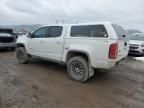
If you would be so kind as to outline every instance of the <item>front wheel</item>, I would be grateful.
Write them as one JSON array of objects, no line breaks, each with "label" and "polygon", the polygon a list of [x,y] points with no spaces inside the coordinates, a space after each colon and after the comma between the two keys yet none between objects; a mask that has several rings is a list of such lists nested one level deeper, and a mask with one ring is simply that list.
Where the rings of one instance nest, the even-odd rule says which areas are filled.
[{"label": "front wheel", "polygon": [[81,82],[82,82],[86,81],[89,77],[89,70],[88,61],[84,58],[80,56],[76,56],[78,57],[73,57],[68,61],[67,65],[67,69],[68,75],[69,75],[71,79]]},{"label": "front wheel", "polygon": [[16,53],[17,59],[20,64],[26,64],[29,60],[29,56],[26,51],[24,47],[19,47],[18,49],[17,47]]}]

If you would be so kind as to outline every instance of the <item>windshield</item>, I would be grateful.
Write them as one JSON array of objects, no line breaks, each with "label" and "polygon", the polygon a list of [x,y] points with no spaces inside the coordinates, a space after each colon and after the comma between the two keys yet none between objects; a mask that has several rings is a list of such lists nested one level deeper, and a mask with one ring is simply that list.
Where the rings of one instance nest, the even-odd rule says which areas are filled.
[{"label": "windshield", "polygon": [[0,33],[7,33],[12,34],[13,32],[13,30],[12,29],[8,29],[0,28]]},{"label": "windshield", "polygon": [[138,34],[133,34],[130,36],[130,40],[135,40],[144,41],[144,33],[140,33]]}]

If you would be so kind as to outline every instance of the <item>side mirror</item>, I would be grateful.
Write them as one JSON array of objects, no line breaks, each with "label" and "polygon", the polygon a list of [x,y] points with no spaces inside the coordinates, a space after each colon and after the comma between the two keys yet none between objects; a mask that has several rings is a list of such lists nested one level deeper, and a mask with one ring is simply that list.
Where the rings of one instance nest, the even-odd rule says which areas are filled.
[{"label": "side mirror", "polygon": [[27,37],[30,38],[32,38],[32,34],[30,33],[28,33]]}]

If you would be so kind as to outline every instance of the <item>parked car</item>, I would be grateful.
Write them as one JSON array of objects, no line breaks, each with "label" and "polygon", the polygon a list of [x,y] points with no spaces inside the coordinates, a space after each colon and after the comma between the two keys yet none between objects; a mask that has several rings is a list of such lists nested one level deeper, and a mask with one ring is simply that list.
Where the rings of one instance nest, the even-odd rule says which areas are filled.
[{"label": "parked car", "polygon": [[9,48],[9,49],[14,50],[16,46],[16,37],[18,37],[14,34],[12,29],[2,28],[0,28],[0,49],[4,49]]},{"label": "parked car", "polygon": [[104,23],[94,23],[82,24],[54,25],[44,26],[39,28],[31,34],[30,34],[26,37],[19,37],[16,44],[17,48],[17,58],[18,62],[23,64],[28,63],[28,62],[32,56],[39,57],[45,60],[48,60],[60,63],[63,63],[67,65],[67,71],[69,76],[73,79],[82,82],[86,81],[89,78],[94,75],[94,69],[104,69],[108,70],[116,66],[116,64],[126,57],[128,55],[129,47],[129,41],[127,38],[126,32],[121,26],[107,22],[102,22]]},{"label": "parked car", "polygon": [[130,47],[129,54],[134,55],[144,55],[144,33],[135,33],[131,35],[130,36]]}]

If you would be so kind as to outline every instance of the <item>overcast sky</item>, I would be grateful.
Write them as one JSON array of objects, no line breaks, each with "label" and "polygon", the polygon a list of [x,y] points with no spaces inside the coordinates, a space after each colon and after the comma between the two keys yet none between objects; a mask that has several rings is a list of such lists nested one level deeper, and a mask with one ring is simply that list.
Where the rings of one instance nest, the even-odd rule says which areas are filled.
[{"label": "overcast sky", "polygon": [[134,29],[138,29],[144,31],[144,0],[0,0],[0,25],[3,24],[45,24],[54,23],[57,21],[55,20],[60,20],[64,19],[66,23],[74,23],[78,20],[81,22],[92,22],[105,21],[109,21],[123,25],[126,29],[132,28]]}]

